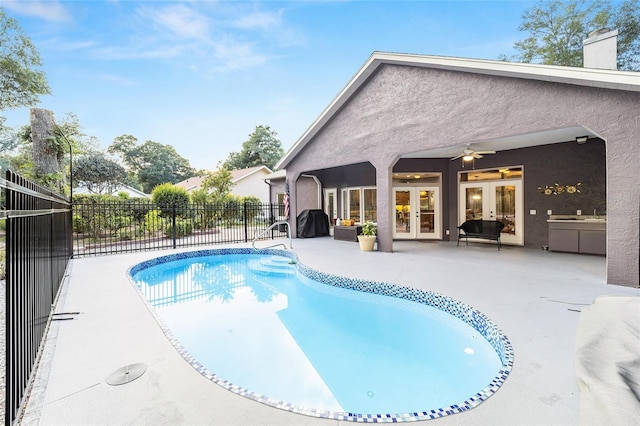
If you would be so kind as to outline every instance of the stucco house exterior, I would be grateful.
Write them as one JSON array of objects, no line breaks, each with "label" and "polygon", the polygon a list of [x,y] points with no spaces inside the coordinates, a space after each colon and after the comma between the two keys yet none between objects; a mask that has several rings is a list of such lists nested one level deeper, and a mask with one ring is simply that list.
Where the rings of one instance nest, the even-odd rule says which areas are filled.
[{"label": "stucco house exterior", "polygon": [[[264,166],[257,166],[249,168],[236,170],[231,170],[232,180],[233,186],[231,190],[232,194],[238,196],[253,196],[258,197],[264,203],[268,203],[270,195],[269,186],[265,182],[265,178],[272,173],[268,167]],[[194,176],[175,184],[176,186],[184,188],[189,192],[202,188],[202,184],[206,176]]]},{"label": "stucco house exterior", "polygon": [[458,226],[467,218],[501,218],[507,225],[502,244],[540,248],[549,246],[549,218],[581,219],[580,214],[606,219],[607,283],[637,287],[639,283],[640,161],[640,73],[446,57],[374,52],[348,83],[275,166],[286,171],[286,177],[271,179],[272,199],[283,190],[286,178],[292,202],[290,223],[295,236],[296,216],[303,209],[318,208],[318,196],[330,218],[351,218],[357,221],[374,220],[378,225],[378,250],[392,252],[395,239],[455,240]]}]

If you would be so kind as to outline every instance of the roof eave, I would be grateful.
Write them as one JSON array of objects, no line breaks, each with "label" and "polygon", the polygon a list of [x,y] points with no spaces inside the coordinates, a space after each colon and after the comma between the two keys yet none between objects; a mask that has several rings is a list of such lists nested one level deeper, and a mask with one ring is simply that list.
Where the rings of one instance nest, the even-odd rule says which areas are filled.
[{"label": "roof eave", "polygon": [[386,64],[404,65],[482,74],[562,83],[609,89],[640,92],[640,74],[636,72],[629,72],[593,69],[487,60],[394,53],[374,52],[347,84],[279,161],[274,168],[279,169],[285,168],[332,117],[358,90],[379,67]]}]

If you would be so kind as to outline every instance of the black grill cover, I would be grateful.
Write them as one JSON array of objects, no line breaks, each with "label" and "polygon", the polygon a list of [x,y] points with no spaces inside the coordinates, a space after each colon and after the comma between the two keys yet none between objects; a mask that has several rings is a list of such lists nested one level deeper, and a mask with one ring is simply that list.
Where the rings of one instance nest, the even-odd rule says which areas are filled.
[{"label": "black grill cover", "polygon": [[329,236],[329,223],[327,214],[320,210],[304,210],[297,216],[297,238],[306,238],[322,236]]}]

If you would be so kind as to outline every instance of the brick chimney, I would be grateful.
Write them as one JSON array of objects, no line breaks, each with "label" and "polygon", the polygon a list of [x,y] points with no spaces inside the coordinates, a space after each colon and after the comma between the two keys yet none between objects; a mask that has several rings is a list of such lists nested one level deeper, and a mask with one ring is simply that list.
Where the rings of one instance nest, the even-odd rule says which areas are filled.
[{"label": "brick chimney", "polygon": [[617,70],[617,42],[618,30],[611,30],[608,28],[603,28],[589,33],[588,38],[583,41],[583,64],[584,68],[590,68],[612,70]]}]

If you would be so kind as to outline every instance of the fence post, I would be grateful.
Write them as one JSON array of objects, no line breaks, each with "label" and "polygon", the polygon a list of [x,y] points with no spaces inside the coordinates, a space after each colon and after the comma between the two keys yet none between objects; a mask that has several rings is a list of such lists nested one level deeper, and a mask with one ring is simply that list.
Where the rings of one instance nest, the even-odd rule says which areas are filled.
[{"label": "fence post", "polygon": [[243,204],[243,218],[244,226],[245,242],[248,242],[248,220],[247,207],[247,203],[246,200]]},{"label": "fence post", "polygon": [[173,245],[173,249],[176,249],[176,204],[175,201],[172,205],[172,231]]}]

